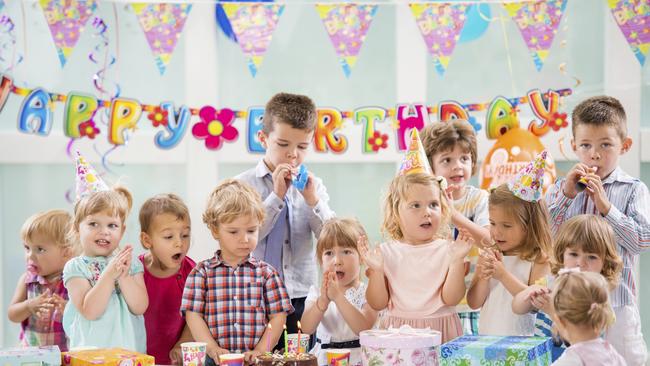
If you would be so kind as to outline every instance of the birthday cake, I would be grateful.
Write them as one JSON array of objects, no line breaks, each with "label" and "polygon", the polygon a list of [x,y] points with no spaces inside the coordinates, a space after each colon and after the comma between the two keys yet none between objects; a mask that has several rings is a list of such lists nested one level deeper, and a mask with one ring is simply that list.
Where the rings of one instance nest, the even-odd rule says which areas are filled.
[{"label": "birthday cake", "polygon": [[294,353],[283,354],[277,353],[267,354],[257,357],[256,362],[256,366],[318,366],[317,358],[313,355],[305,353],[296,354]]}]

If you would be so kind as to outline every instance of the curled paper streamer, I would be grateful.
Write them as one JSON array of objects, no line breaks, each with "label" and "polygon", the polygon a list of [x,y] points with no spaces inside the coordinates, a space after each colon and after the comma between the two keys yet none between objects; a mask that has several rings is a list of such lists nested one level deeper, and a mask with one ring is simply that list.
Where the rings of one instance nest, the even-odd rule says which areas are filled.
[{"label": "curled paper streamer", "polygon": [[[15,24],[9,16],[3,14],[0,18],[0,63],[4,64],[8,63],[9,65],[3,68],[3,73],[8,74],[14,69],[14,67],[21,63],[23,59],[22,55],[17,53],[15,28]],[[5,55],[9,54],[10,52],[11,56],[8,60]]]}]

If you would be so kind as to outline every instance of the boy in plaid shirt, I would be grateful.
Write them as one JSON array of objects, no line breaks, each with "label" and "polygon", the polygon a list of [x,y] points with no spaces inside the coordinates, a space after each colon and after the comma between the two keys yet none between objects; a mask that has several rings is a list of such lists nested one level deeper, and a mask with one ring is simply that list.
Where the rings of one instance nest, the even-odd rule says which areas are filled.
[{"label": "boy in plaid shirt", "polygon": [[268,351],[267,345],[275,345],[280,337],[287,316],[293,309],[285,287],[277,271],[270,265],[254,258],[250,255],[257,245],[260,226],[264,218],[264,208],[259,194],[246,184],[236,180],[229,179],[224,181],[211,193],[203,219],[220,246],[213,257],[198,263],[187,278],[182,300],[181,310],[195,340],[207,343],[207,365],[218,363],[219,356],[228,353],[244,353],[247,362],[253,363],[256,357]]}]

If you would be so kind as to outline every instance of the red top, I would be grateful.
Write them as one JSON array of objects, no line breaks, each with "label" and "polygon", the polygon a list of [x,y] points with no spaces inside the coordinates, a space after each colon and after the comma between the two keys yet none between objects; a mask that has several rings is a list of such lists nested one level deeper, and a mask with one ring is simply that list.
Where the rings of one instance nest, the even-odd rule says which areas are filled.
[{"label": "red top", "polygon": [[149,305],[144,315],[147,338],[147,354],[154,356],[156,364],[171,364],[169,353],[180,337],[186,322],[180,313],[180,307],[184,288],[187,277],[194,267],[196,263],[186,255],[177,274],[164,278],[159,278],[150,273],[145,265],[144,254],[138,256],[144,267],[144,278],[149,300]]}]

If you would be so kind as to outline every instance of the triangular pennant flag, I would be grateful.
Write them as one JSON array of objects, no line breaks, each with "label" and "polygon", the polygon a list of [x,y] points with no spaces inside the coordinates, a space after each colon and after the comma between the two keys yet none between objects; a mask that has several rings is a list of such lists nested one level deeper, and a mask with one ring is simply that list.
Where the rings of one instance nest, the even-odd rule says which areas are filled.
[{"label": "triangular pennant flag", "polygon": [[509,15],[515,22],[520,31],[525,42],[532,55],[537,70],[540,71],[547,56],[553,40],[556,33],[566,6],[566,0],[538,0],[533,1],[510,3],[504,3],[503,5]]},{"label": "triangular pennant flag", "polygon": [[285,5],[272,4],[250,3],[228,3],[218,4],[223,8],[230,22],[232,29],[243,52],[249,59],[248,63],[251,74],[255,76],[271,41],[273,32],[274,32]]},{"label": "triangular pennant flag", "polygon": [[466,15],[467,5],[461,4],[433,3],[410,3],[409,5],[426,44],[428,50],[433,57],[436,70],[440,76],[444,75],[466,19]]},{"label": "triangular pennant flag", "polygon": [[608,0],[608,5],[612,13],[617,24],[624,35],[634,54],[643,67],[650,45],[650,1],[646,0],[644,1],[634,2],[627,0]]},{"label": "triangular pennant flag", "polygon": [[161,75],[164,73],[180,36],[192,6],[191,4],[141,3],[132,3],[131,6],[142,28],[148,43],[155,57],[157,66]]},{"label": "triangular pennant flag", "polygon": [[71,1],[49,0],[39,0],[40,4],[42,8],[56,48],[62,66],[64,66],[68,58],[76,44],[86,22],[95,10],[97,5],[95,0],[81,0]]},{"label": "triangular pennant flag", "polygon": [[377,5],[337,4],[316,4],[316,8],[319,15],[334,46],[335,50],[339,57],[346,77],[350,77],[351,68],[355,65],[360,49],[364,42],[366,34],[377,11]]}]

